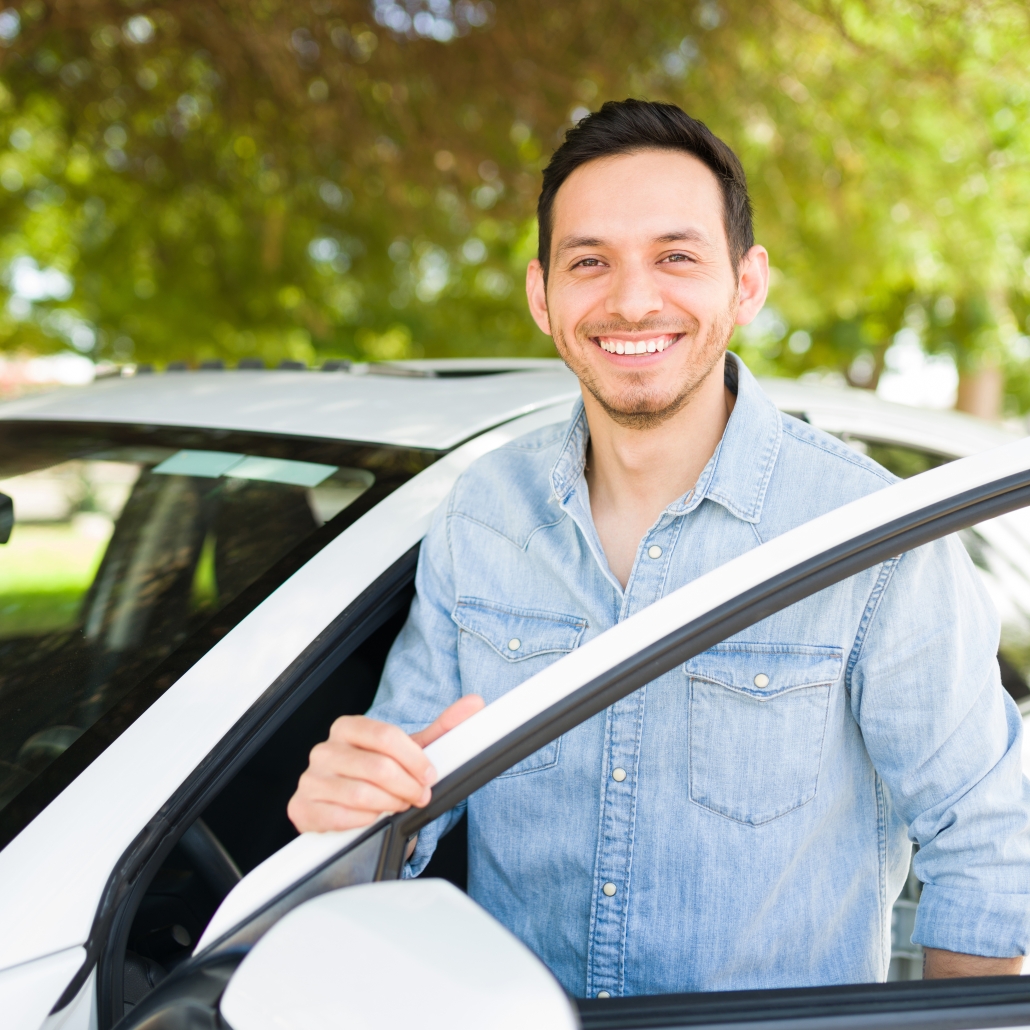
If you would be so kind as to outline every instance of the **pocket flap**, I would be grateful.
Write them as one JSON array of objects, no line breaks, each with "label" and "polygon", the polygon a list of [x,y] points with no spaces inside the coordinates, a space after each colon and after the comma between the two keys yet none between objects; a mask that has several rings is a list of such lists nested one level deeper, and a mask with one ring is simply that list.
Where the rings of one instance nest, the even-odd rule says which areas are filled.
[{"label": "pocket flap", "polygon": [[517,661],[545,653],[567,653],[577,646],[587,624],[586,620],[572,616],[541,610],[518,609],[471,597],[461,597],[451,617],[460,628],[480,638],[508,661]]},{"label": "pocket flap", "polygon": [[793,689],[831,684],[840,677],[843,661],[842,650],[832,646],[750,643],[721,643],[685,663],[686,675],[719,684],[755,697],[771,697]]}]

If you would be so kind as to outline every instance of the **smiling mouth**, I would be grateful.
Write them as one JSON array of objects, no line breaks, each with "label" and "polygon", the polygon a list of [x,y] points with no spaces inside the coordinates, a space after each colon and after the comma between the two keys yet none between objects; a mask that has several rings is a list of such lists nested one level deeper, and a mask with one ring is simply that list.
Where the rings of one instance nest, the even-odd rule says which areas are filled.
[{"label": "smiling mouth", "polygon": [[603,351],[615,354],[636,354],[659,353],[664,351],[675,344],[683,334],[667,334],[651,337],[645,340],[630,340],[601,336],[593,338]]}]

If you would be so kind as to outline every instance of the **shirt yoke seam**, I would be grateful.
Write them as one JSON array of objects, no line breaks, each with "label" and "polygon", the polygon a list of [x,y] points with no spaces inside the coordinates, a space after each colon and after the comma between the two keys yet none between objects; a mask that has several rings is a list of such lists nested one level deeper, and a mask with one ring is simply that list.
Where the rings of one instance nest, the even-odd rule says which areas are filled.
[{"label": "shirt yoke seam", "polygon": [[[784,431],[799,443],[819,450],[821,453],[835,457],[864,471],[883,481],[887,485],[892,485],[899,480],[890,475],[857,459],[857,454],[854,458],[850,455],[827,446],[816,440],[810,439],[800,434],[792,425],[784,424]],[[841,444],[842,450],[848,449],[846,444]]]},{"label": "shirt yoke seam", "polygon": [[523,551],[527,550],[534,535],[541,530],[558,526],[568,515],[563,511],[558,518],[552,522],[537,525],[528,533],[522,543],[509,536],[496,527],[472,516],[465,512],[457,510],[451,510],[448,514],[448,537],[450,537],[449,527],[453,519],[462,519],[480,527],[498,536]]}]

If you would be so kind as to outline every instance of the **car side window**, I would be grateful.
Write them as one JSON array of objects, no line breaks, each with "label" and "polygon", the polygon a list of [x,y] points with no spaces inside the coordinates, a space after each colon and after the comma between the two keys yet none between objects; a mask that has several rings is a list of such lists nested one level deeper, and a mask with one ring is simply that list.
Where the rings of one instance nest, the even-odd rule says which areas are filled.
[{"label": "car side window", "polygon": [[[194,661],[293,570],[283,567],[276,583],[263,582],[288,554],[332,522],[324,543],[349,522],[348,509],[367,493],[374,503],[427,463],[395,449],[198,430],[165,430],[155,427],[9,425],[0,430],[0,491],[12,500],[13,522],[8,540],[0,546],[0,840],[32,814],[30,807],[15,817],[9,803],[33,783],[36,810],[62,786],[56,781],[44,790],[41,776],[117,705],[119,728],[99,735],[110,738],[132,721],[122,700],[158,673],[170,656],[189,640]],[[178,676],[170,669],[154,697]],[[217,616],[219,632],[207,631]]]}]

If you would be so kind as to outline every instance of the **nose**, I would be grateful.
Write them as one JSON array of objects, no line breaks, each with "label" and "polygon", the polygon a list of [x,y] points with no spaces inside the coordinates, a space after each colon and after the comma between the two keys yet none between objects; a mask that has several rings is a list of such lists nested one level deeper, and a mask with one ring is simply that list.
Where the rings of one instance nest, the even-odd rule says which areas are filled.
[{"label": "nose", "polygon": [[654,278],[649,262],[632,260],[620,263],[610,281],[610,290],[606,300],[606,313],[630,323],[640,323],[660,313],[663,307],[663,300]]}]

